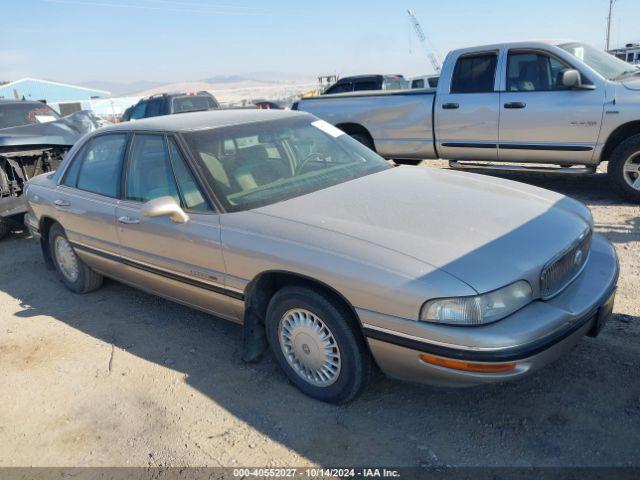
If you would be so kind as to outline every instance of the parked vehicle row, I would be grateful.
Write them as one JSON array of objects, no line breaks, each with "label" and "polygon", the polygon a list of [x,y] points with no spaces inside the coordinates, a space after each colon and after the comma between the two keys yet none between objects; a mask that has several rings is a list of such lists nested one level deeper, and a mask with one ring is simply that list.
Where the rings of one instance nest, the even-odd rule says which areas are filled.
[{"label": "parked vehicle row", "polygon": [[[615,191],[630,201],[640,202],[640,70],[606,53],[579,42],[522,42],[481,46],[452,51],[446,58],[436,90],[410,90],[387,92],[358,92],[303,98],[293,107],[311,113],[333,124],[385,157],[414,164],[424,159],[441,158],[455,161],[454,166],[463,167],[472,161],[543,164],[562,167],[552,171],[592,173],[601,162],[608,161],[608,174]],[[470,164],[474,167],[497,168],[484,164]],[[582,165],[582,170],[569,168]]]},{"label": "parked vehicle row", "polygon": [[233,110],[165,116],[114,125],[88,135],[75,145],[56,172],[30,179],[26,194],[30,207],[24,221],[40,241],[44,257],[70,291],[85,293],[100,287],[104,275],[244,325],[244,359],[256,360],[268,345],[289,380],[312,398],[339,404],[354,399],[372,377],[375,365],[391,377],[443,386],[469,386],[521,378],[557,359],[585,335],[596,335],[612,313],[618,269],[614,248],[594,231],[590,211],[579,202],[552,192],[515,182],[452,171],[390,166],[383,158],[323,120],[303,112]]}]

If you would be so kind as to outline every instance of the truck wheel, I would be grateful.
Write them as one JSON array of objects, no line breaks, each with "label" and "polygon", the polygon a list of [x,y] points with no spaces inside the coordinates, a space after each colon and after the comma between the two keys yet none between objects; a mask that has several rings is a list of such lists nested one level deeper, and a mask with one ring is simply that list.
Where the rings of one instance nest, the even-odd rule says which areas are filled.
[{"label": "truck wheel", "polygon": [[371,137],[365,134],[359,133],[350,134],[351,137],[359,142],[371,150],[375,152],[375,147]]},{"label": "truck wheel", "polygon": [[640,203],[640,135],[635,135],[626,140],[616,147],[609,160],[608,169],[608,176],[613,187],[618,194],[629,201],[636,203]]},{"label": "truck wheel", "polygon": [[0,219],[0,240],[6,236],[9,232],[10,230],[9,226],[5,220]]},{"label": "truck wheel", "polygon": [[76,254],[67,238],[63,228],[58,224],[54,224],[49,231],[49,245],[51,256],[58,276],[68,289],[76,293],[87,293],[97,289],[102,285],[103,277],[85,264]]},{"label": "truck wheel", "polygon": [[267,311],[266,322],[267,338],[278,363],[291,382],[305,394],[315,399],[330,403],[339,404],[351,401],[359,394],[371,378],[373,370],[373,363],[353,314],[342,305],[311,289],[291,286],[279,290],[270,301]]}]

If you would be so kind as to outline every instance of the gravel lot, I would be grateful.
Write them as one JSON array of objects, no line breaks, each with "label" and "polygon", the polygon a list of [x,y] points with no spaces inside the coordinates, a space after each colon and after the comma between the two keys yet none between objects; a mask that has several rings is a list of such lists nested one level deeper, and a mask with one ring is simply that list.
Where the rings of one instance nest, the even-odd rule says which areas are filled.
[{"label": "gravel lot", "polygon": [[0,244],[0,466],[20,465],[47,466],[138,466],[355,465],[432,466],[436,465],[543,466],[640,465],[640,207],[626,204],[610,192],[603,174],[587,178],[512,174],[506,177],[556,190],[584,201],[593,211],[597,228],[614,243],[620,257],[621,275],[614,317],[597,339],[586,338],[564,359],[522,382],[458,391],[439,391],[380,378],[351,406],[335,407],[310,400],[289,385],[270,357],[255,366],[240,362],[241,328],[110,281],[99,291],[82,297],[68,292],[43,265],[37,244],[19,232]]}]

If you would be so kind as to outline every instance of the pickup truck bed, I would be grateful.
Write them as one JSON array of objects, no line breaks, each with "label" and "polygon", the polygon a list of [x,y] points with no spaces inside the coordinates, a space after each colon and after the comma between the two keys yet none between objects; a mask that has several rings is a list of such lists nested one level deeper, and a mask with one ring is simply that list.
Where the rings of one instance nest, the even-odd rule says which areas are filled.
[{"label": "pickup truck bed", "polygon": [[304,98],[304,110],[313,114],[333,124],[350,134],[367,134],[371,136],[375,151],[386,158],[417,160],[437,158],[434,143],[433,107],[435,98],[435,89],[411,89],[413,90],[368,91]]}]

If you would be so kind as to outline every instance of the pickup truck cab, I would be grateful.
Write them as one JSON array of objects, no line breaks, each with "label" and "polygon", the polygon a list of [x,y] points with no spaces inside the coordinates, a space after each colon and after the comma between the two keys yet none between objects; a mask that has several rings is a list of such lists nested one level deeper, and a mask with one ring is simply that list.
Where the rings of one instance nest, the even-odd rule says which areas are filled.
[{"label": "pickup truck cab", "polygon": [[407,163],[417,163],[424,159],[442,158],[451,160],[454,167],[468,166],[490,168],[496,165],[462,163],[472,161],[544,164],[558,166],[554,171],[591,174],[602,161],[609,161],[608,174],[616,191],[628,200],[640,203],[640,71],[607,53],[577,41],[537,42],[495,44],[452,51],[446,56],[437,88],[386,92],[368,92],[304,98],[294,107],[311,113],[333,124],[385,157]]}]

